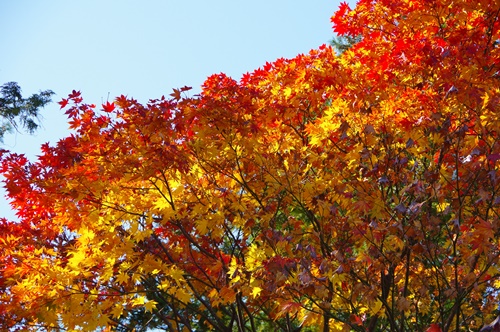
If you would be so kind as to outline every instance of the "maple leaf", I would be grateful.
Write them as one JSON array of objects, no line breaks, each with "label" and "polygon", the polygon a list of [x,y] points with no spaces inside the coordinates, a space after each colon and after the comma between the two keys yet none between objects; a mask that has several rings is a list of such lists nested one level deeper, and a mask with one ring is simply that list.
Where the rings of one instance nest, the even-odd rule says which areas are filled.
[{"label": "maple leaf", "polygon": [[57,103],[59,104],[61,109],[65,108],[67,105],[69,101],[68,99],[63,99],[59,102]]},{"label": "maple leaf", "polygon": [[127,282],[131,279],[130,278],[126,273],[121,273],[117,276],[116,281],[122,284]]},{"label": "maple leaf", "polygon": [[145,297],[141,296],[136,296],[138,297],[134,298],[132,302],[130,303],[134,306],[144,305],[146,302],[146,301]]},{"label": "maple leaf", "polygon": [[115,104],[114,103],[106,102],[106,104],[102,104],[102,107],[104,111],[108,113],[112,112],[115,108]]},{"label": "maple leaf", "polygon": [[262,288],[261,288],[257,286],[258,287],[253,287],[251,294],[254,298],[258,296],[260,296],[258,295],[262,292]]},{"label": "maple leaf", "polygon": [[157,304],[159,304],[155,301],[149,300],[151,301],[146,302],[144,305],[145,310],[150,312],[154,312],[153,311],[156,307]]},{"label": "maple leaf", "polygon": [[181,98],[181,90],[175,89],[172,90],[175,91],[171,94],[169,95],[171,96],[176,100],[180,100]]}]

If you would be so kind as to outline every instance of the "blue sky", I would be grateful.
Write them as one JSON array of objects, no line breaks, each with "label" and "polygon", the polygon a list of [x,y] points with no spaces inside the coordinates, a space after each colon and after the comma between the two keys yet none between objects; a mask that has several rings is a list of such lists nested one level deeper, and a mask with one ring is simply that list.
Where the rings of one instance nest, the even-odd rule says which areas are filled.
[{"label": "blue sky", "polygon": [[[25,96],[47,89],[55,91],[54,102],[43,110],[42,129],[32,136],[18,133],[5,136],[3,148],[25,154],[31,159],[35,159],[41,144],[48,141],[52,144],[68,134],[65,116],[56,102],[67,96],[73,89],[82,91],[85,102],[99,104],[123,94],[143,102],[170,94],[173,88],[189,85],[196,91],[209,74],[223,72],[238,80],[242,75],[280,57],[290,58],[329,42],[333,36],[330,18],[338,7],[340,0],[255,0],[251,1],[227,0],[206,1],[202,0],[118,0],[0,0],[0,46],[0,84],[12,81],[19,82]],[[12,213],[5,201],[0,200],[0,216],[12,218]]]}]

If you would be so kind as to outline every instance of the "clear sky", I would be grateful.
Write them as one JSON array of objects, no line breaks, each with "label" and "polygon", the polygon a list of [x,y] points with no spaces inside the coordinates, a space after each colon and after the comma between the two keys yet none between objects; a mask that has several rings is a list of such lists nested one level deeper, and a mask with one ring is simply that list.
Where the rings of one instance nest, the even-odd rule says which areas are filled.
[{"label": "clear sky", "polygon": [[[73,89],[81,91],[85,102],[99,105],[122,94],[132,97],[143,103],[171,93],[172,89],[186,85],[193,87],[195,94],[206,77],[214,73],[223,72],[238,80],[243,74],[281,57],[290,58],[329,42],[334,36],[329,18],[338,8],[340,0],[255,0],[251,1],[229,0],[55,0],[0,0],[0,84],[12,81],[20,83],[24,97],[48,88],[55,92],[54,102],[44,109],[41,129],[33,137],[26,134],[12,134],[5,137],[3,148],[25,154],[32,160],[38,154],[40,145],[45,142],[53,144],[68,134],[65,116],[56,102],[67,96]],[[0,216],[12,218],[13,214],[4,200],[0,199]]]}]

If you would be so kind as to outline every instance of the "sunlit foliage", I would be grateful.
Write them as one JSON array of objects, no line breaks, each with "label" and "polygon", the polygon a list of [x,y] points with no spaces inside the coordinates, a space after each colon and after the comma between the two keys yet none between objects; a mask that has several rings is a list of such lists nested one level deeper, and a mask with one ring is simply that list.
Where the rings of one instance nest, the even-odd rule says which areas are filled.
[{"label": "sunlit foliage", "polygon": [[107,327],[123,330],[159,327],[170,331],[293,331],[301,327],[306,331],[473,331],[496,318],[499,292],[500,172],[499,5],[496,1],[384,0],[360,0],[354,9],[343,3],[332,19],[335,33],[359,39],[339,56],[327,45],[291,59],[277,59],[236,81],[222,74],[207,78],[200,95],[190,96],[187,86],[145,105],[123,95],[99,108],[85,103],[77,90],[60,102],[75,133],[53,146],[45,145],[37,161],[31,162],[21,155],[3,152],[2,163],[5,185],[20,222],[0,221],[0,327],[16,329],[47,329],[60,328],[90,330]]}]

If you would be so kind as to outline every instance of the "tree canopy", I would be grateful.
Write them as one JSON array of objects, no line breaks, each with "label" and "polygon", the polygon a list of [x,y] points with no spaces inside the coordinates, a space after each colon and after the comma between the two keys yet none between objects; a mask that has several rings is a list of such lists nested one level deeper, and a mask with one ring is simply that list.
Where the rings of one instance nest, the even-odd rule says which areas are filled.
[{"label": "tree canopy", "polygon": [[99,107],[85,103],[77,90],[61,101],[74,133],[52,146],[45,144],[37,161],[3,150],[1,168],[8,194],[20,221],[0,220],[0,325],[2,329],[137,330],[157,327],[170,331],[463,331],[478,330],[498,315],[500,276],[500,165],[499,2],[492,0],[360,0],[354,9],[343,3],[332,18],[334,32],[359,41],[339,55],[328,45],[290,59],[279,59],[235,80],[221,73],[207,78],[199,95],[189,96],[189,86],[174,90],[170,96],[154,99],[143,105],[123,95]]},{"label": "tree canopy", "polygon": [[40,93],[34,94],[27,98],[23,98],[21,88],[16,82],[10,82],[3,84],[0,88],[0,142],[1,142],[5,134],[13,130],[17,130],[21,127],[31,134],[40,126],[38,122],[40,109],[44,107],[51,102],[51,98],[54,92],[50,90],[41,91]]}]

